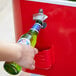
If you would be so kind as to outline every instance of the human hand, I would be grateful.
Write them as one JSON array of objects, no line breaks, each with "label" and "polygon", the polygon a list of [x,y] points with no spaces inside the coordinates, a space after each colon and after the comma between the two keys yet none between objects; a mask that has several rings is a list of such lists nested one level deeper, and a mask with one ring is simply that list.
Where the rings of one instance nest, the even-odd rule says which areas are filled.
[{"label": "human hand", "polygon": [[38,50],[37,49],[32,47],[29,45],[20,45],[22,49],[21,51],[20,49],[21,57],[17,60],[15,61],[16,63],[23,67],[27,69],[31,69],[31,70],[35,69],[35,62],[34,58],[35,56],[38,52]]}]

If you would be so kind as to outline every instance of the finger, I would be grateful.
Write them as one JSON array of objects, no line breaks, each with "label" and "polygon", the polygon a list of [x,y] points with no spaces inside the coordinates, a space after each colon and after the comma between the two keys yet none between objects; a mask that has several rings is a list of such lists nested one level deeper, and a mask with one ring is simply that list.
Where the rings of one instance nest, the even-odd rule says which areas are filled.
[{"label": "finger", "polygon": [[34,50],[28,55],[32,58],[34,58],[35,57]]},{"label": "finger", "polygon": [[27,67],[27,68],[31,70],[35,69],[35,61],[33,59],[33,62],[29,63]]},{"label": "finger", "polygon": [[33,65],[35,65],[35,59],[32,64]]},{"label": "finger", "polygon": [[35,64],[35,59],[33,64],[34,66]]},{"label": "finger", "polygon": [[35,69],[35,59],[32,64],[30,69],[33,70]]},{"label": "finger", "polygon": [[34,47],[31,53],[30,52],[31,55],[29,56],[32,56],[33,59],[37,53],[38,55],[38,50],[35,48]]},{"label": "finger", "polygon": [[37,54],[38,54],[38,49],[34,48],[34,53]]},{"label": "finger", "polygon": [[35,69],[35,65],[32,65],[31,68],[31,70],[34,70]]},{"label": "finger", "polygon": [[33,60],[31,64],[31,65],[35,65],[35,60]]}]

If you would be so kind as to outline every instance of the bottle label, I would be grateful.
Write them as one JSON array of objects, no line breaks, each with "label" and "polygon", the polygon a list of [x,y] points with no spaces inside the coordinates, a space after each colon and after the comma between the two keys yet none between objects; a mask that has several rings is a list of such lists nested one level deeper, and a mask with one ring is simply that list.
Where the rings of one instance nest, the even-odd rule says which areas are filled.
[{"label": "bottle label", "polygon": [[18,41],[19,44],[23,44],[30,45],[30,40],[25,38],[20,38]]},{"label": "bottle label", "polygon": [[33,27],[32,26],[31,30],[35,30],[35,31],[39,32],[41,27],[41,24],[37,23],[35,23]]}]

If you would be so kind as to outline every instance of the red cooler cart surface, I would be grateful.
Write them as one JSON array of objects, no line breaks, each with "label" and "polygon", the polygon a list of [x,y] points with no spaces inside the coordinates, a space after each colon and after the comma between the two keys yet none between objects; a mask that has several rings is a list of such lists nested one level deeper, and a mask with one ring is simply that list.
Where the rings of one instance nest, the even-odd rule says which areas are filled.
[{"label": "red cooler cart surface", "polygon": [[39,8],[40,9],[43,9],[44,13],[45,14],[49,17],[48,18],[45,22],[47,23],[47,27],[46,28],[41,30],[38,36],[36,48],[40,49],[39,50],[39,54],[35,56],[36,64],[36,69],[32,71],[23,69],[25,71],[38,74],[49,76],[76,76],[76,3],[67,1],[61,1],[61,2],[46,0],[30,0],[32,1],[24,0],[13,0],[14,15],[15,29],[16,42],[22,34],[27,33],[30,28],[31,28],[35,21],[33,21],[33,14],[38,13]]}]

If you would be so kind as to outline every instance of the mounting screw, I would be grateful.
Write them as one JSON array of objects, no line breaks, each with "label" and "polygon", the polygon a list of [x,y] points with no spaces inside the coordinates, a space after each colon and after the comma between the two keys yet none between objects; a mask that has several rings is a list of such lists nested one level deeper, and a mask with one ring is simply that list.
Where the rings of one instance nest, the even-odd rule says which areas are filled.
[{"label": "mounting screw", "polygon": [[43,9],[39,9],[39,13],[43,13]]}]

